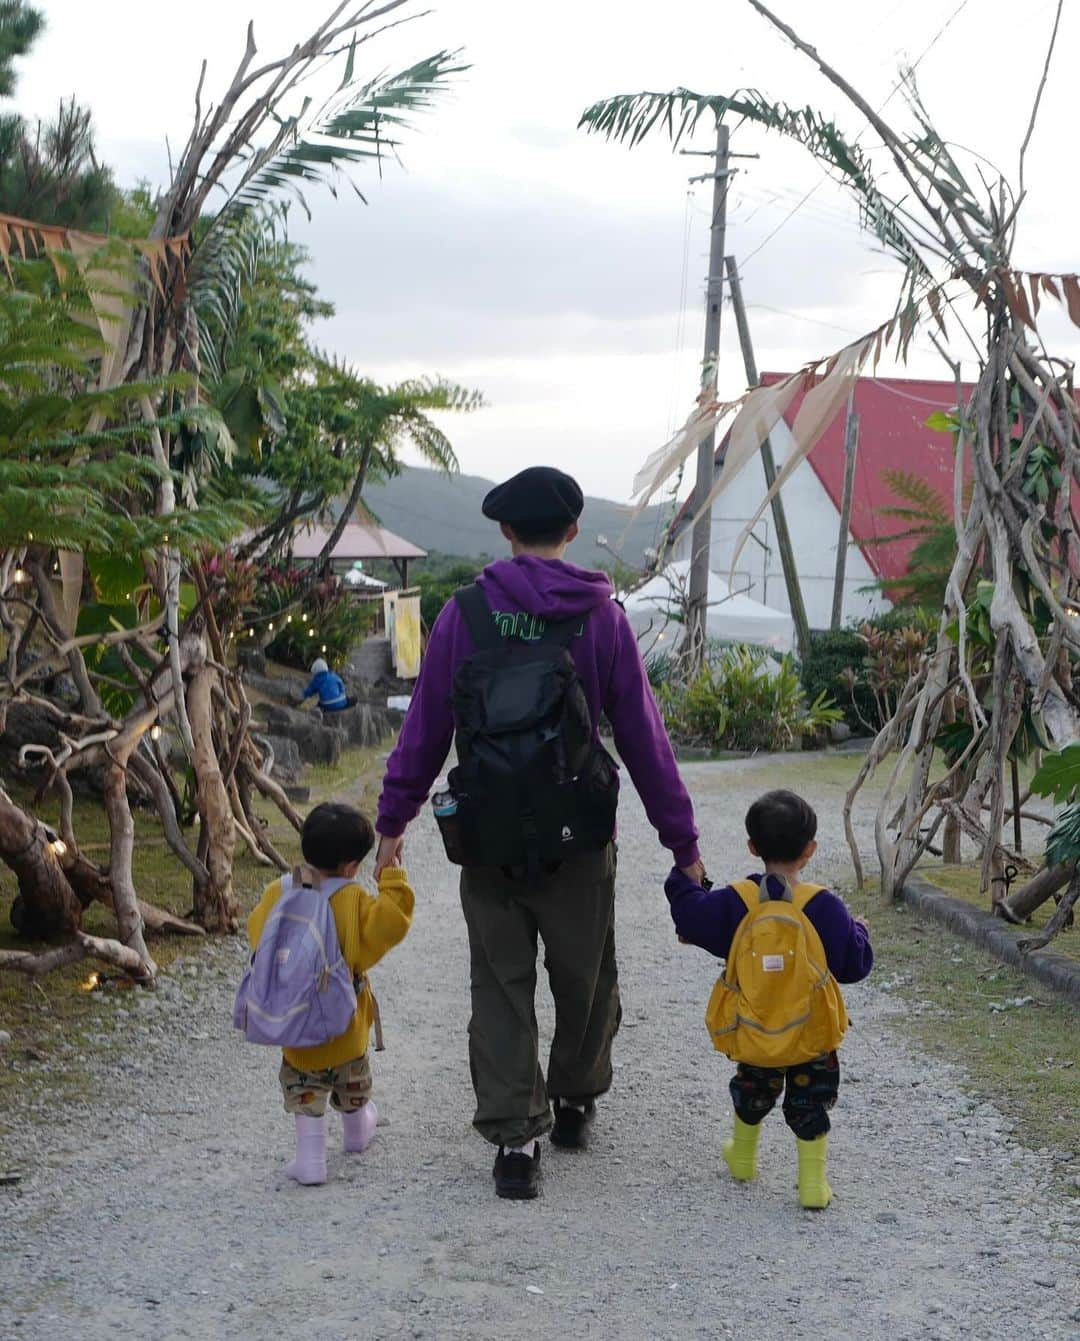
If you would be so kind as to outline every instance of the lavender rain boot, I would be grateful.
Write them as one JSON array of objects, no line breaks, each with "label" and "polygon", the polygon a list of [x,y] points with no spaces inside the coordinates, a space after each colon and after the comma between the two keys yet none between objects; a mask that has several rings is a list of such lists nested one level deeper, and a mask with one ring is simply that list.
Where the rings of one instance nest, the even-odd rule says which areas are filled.
[{"label": "lavender rain boot", "polygon": [[303,1185],[319,1185],[325,1183],[327,1178],[325,1117],[316,1118],[301,1114],[296,1114],[296,1157],[286,1168],[286,1175]]},{"label": "lavender rain boot", "polygon": [[369,1100],[359,1110],[343,1113],[344,1147],[345,1153],[363,1153],[375,1137],[378,1120],[378,1111],[373,1102]]}]

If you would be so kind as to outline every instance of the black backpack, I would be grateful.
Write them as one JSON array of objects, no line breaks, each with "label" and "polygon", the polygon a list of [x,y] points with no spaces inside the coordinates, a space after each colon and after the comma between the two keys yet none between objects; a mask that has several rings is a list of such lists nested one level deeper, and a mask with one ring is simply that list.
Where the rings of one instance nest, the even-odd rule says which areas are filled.
[{"label": "black backpack", "polygon": [[457,851],[447,854],[464,865],[526,868],[530,875],[552,867],[575,853],[605,847],[613,839],[619,783],[617,765],[596,741],[585,694],[568,645],[583,630],[583,617],[547,625],[540,638],[526,641],[519,636],[502,636],[481,589],[475,584],[454,595],[476,647],[457,672],[452,700],[459,763],[449,776],[450,788],[457,801]]}]

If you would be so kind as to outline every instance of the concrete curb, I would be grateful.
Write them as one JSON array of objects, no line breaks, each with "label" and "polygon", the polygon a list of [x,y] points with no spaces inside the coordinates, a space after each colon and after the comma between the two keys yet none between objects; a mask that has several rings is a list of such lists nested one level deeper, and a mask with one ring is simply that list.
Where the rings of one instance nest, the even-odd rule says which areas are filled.
[{"label": "concrete curb", "polygon": [[1021,954],[1016,942],[1030,932],[1013,926],[946,893],[918,874],[910,875],[901,892],[902,900],[914,909],[927,914],[1000,960],[1018,969],[1074,1004],[1080,1006],[1080,962],[1048,949]]}]

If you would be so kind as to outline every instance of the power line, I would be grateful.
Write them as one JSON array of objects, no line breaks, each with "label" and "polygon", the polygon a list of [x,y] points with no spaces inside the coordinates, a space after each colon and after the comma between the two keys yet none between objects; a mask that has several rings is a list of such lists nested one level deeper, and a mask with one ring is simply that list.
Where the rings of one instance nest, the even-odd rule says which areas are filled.
[{"label": "power line", "polygon": [[[743,267],[761,252],[802,208],[825,182],[830,175],[825,171],[818,180],[780,222],[751,253],[740,262]],[[962,11],[967,7],[969,0],[962,0],[958,6],[910,68],[912,74],[938,42]],[[881,113],[903,85],[904,79],[899,79],[877,111]],[[858,144],[867,127],[856,136],[854,143]]]}]

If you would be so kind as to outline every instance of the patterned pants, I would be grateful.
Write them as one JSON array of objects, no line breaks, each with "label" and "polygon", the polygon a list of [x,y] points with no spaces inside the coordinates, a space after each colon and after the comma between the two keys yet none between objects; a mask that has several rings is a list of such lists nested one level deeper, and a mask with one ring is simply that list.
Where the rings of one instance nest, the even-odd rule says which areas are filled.
[{"label": "patterned pants", "polygon": [[783,1092],[783,1117],[798,1139],[812,1140],[830,1130],[828,1111],[836,1104],[840,1075],[837,1053],[833,1052],[810,1061],[786,1068],[762,1068],[739,1062],[729,1086],[736,1114],[747,1125],[758,1125],[773,1108]]},{"label": "patterned pants", "polygon": [[332,1068],[316,1072],[305,1072],[298,1070],[283,1060],[279,1075],[286,1112],[320,1118],[325,1114],[328,1098],[335,1108],[345,1113],[359,1110],[368,1100],[372,1091],[372,1075],[368,1055],[360,1057]]}]

